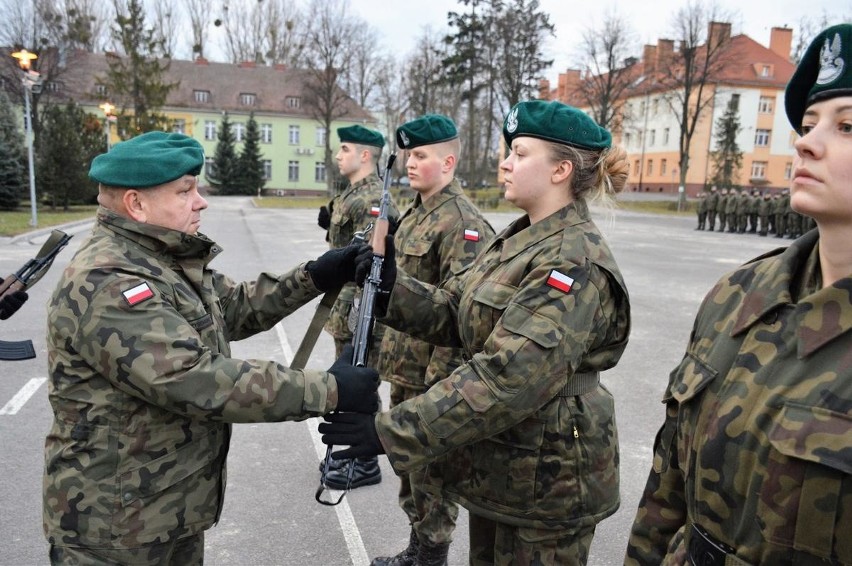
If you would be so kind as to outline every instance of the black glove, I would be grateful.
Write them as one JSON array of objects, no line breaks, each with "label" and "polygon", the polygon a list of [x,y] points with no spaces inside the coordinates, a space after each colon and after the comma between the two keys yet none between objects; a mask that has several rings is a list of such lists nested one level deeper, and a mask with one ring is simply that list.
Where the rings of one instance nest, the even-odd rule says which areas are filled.
[{"label": "black glove", "polygon": [[[395,260],[394,237],[389,235],[385,237],[385,255],[382,267],[380,289],[386,293],[391,291],[395,283],[397,270]],[[371,271],[373,256],[373,251],[370,246],[360,249],[355,259],[355,271],[354,280],[359,286],[363,286],[364,281]]]},{"label": "black glove", "polygon": [[341,288],[344,284],[355,280],[355,260],[358,254],[369,247],[365,244],[355,244],[340,248],[332,249],[325,253],[315,260],[307,263],[306,268],[316,287],[322,292],[326,292],[332,289]]},{"label": "black glove", "polygon": [[[28,294],[23,291],[19,290],[8,294],[0,298],[0,320],[5,320],[12,316],[28,299]],[[0,285],[3,285],[4,279],[0,278]]]},{"label": "black glove", "polygon": [[330,212],[326,206],[321,206],[319,210],[318,218],[317,222],[320,227],[326,230],[328,230],[330,226]]},{"label": "black glove", "polygon": [[328,445],[349,445],[348,449],[331,453],[334,459],[364,458],[384,454],[385,450],[380,441],[375,426],[375,416],[371,414],[357,413],[333,413],[323,417],[327,422],[321,423],[318,427],[322,442]]},{"label": "black glove", "polygon": [[358,367],[351,365],[354,349],[350,343],[343,348],[341,355],[328,371],[335,377],[338,388],[338,398],[337,411],[350,411],[373,414],[379,410],[379,397],[377,391],[379,384],[379,378],[378,373],[375,369],[367,367]]}]

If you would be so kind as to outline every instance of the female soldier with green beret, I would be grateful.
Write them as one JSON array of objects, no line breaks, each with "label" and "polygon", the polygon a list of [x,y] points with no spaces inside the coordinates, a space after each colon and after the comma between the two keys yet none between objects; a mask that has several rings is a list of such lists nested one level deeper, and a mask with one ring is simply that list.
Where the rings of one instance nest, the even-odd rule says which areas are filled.
[{"label": "female soldier with green beret", "polygon": [[633,526],[627,552],[626,564],[775,565],[852,564],[852,287],[852,46],[852,24],[843,24],[823,30],[810,45],[786,88],[785,99],[787,117],[801,137],[796,141],[791,200],[794,211],[815,218],[817,229],[723,277],[705,298],[697,316],[684,359],[672,373],[664,399],[667,417],[655,441],[653,466]]},{"label": "female soldier with green beret", "polygon": [[[409,472],[428,464],[426,485],[470,510],[470,564],[585,564],[596,524],[616,511],[619,503],[618,450],[612,397],[599,381],[599,373],[616,365],[627,343],[630,318],[628,296],[621,274],[602,235],[591,219],[586,199],[608,196],[623,189],[629,169],[624,150],[611,147],[611,135],[578,110],[558,102],[533,101],[516,104],[505,120],[503,134],[512,152],[500,165],[505,177],[506,199],[527,213],[500,232],[466,270],[437,289],[396,270],[390,241],[381,284],[388,292],[385,323],[438,345],[461,347],[466,362],[421,395],[374,417],[341,412],[319,426],[325,443],[350,445],[339,457],[386,453],[396,472]],[[358,272],[369,265],[359,256]]]}]

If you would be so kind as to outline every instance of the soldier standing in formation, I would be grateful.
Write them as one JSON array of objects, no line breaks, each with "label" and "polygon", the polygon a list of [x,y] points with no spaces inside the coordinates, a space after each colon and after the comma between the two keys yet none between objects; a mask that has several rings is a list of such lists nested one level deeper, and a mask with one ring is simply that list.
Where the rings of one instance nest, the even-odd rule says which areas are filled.
[{"label": "soldier standing in formation", "polygon": [[698,219],[696,230],[704,230],[707,216],[708,205],[705,193],[701,191],[698,195],[698,202],[696,203],[697,221]]},{"label": "soldier standing in formation", "polygon": [[206,200],[197,192],[197,175],[204,163],[203,149],[197,141],[178,133],[150,132],[118,144],[93,160],[89,176],[100,184],[96,228],[65,269],[48,306],[49,399],[55,416],[45,444],[44,523],[52,564],[203,564],[204,532],[219,520],[222,511],[231,423],[300,420],[338,409],[370,412],[378,409],[378,375],[373,369],[352,367],[344,356],[327,371],[294,371],[273,361],[232,359],[228,340],[241,340],[272,327],[280,320],[321,293],[354,279],[353,259],[359,247],[333,250],[280,276],[264,273],[255,281],[238,283],[207,266],[222,250],[198,231]]},{"label": "soldier standing in formation", "polygon": [[708,231],[714,231],[720,198],[717,188],[714,184],[710,189],[709,195],[707,197]]},{"label": "soldier standing in formation", "polygon": [[746,232],[748,227],[748,219],[750,211],[750,203],[751,199],[747,188],[743,188],[740,192],[736,206],[736,224],[737,228],[736,231],[741,234]]},{"label": "soldier standing in formation", "polygon": [[[426,474],[432,488],[469,509],[470,564],[585,564],[597,522],[614,513],[619,504],[618,449],[612,396],[599,383],[599,372],[615,366],[626,346],[630,322],[629,302],[624,282],[604,238],[590,218],[587,199],[608,196],[623,189],[630,168],[623,149],[611,147],[611,135],[581,111],[561,103],[536,100],[517,104],[504,121],[503,135],[512,152],[500,165],[505,177],[506,199],[527,212],[494,238],[468,269],[439,288],[416,281],[386,260],[382,284],[391,294],[385,297],[388,323],[436,344],[464,348],[464,364],[422,394],[376,416],[337,413],[319,427],[325,443],[351,445],[337,456],[386,453],[396,472],[410,472],[428,464]],[[367,254],[359,257],[358,278],[364,274],[370,258]]]},{"label": "soldier standing in formation", "polygon": [[849,253],[852,196],[852,24],[841,24],[822,31],[810,44],[785,90],[786,115],[801,137],[795,142],[791,201],[794,210],[816,219],[817,228],[790,244],[741,267],[720,280],[701,304],[682,363],[672,372],[665,396],[666,418],[655,443],[653,466],[634,523],[625,561],[629,565],[669,564],[736,565],[852,564],[852,468],[848,451],[852,434],[852,365],[849,361],[852,350],[852,258]]},{"label": "soldier standing in formation", "polygon": [[719,232],[725,232],[727,221],[727,217],[726,210],[729,197],[727,188],[721,188],[720,195],[717,207],[717,212],[719,217],[720,223],[719,228]]},{"label": "soldier standing in formation", "polygon": [[[398,127],[396,135],[398,147],[407,152],[406,167],[411,187],[417,194],[410,209],[404,213],[394,237],[397,267],[422,282],[438,286],[469,265],[494,235],[494,230],[467,196],[454,176],[460,151],[460,146],[456,125],[446,116],[428,114]],[[400,474],[399,502],[411,525],[409,546],[396,556],[375,558],[371,566],[444,566],[458,514],[458,505],[422,488],[425,469]],[[390,408],[422,393],[462,363],[462,349],[437,347],[398,330],[387,328],[380,349],[377,369],[382,379],[390,382]]]},{"label": "soldier standing in formation", "polygon": [[[348,186],[329,203],[328,208],[322,206],[317,223],[328,230],[326,238],[332,249],[345,247],[351,243],[356,233],[365,230],[378,217],[383,185],[377,174],[377,167],[385,142],[383,134],[358,125],[338,128],[337,133],[340,140],[340,147],[335,157],[340,174],[348,180]],[[334,338],[336,355],[340,356],[344,347],[352,342],[353,334],[350,318],[357,290],[355,283],[347,283],[341,290],[329,316],[325,329]],[[381,472],[377,458],[357,459],[350,488],[376,484],[381,482]],[[326,475],[325,484],[332,489],[344,490],[348,483],[348,468],[341,462],[337,462]],[[376,325],[373,334],[373,345],[370,349],[368,365],[375,368],[379,348],[384,330],[383,325]],[[390,222],[395,223],[399,215],[396,205],[392,202],[388,214]]]},{"label": "soldier standing in formation", "polygon": [[759,235],[766,237],[770,228],[770,223],[769,221],[772,215],[772,202],[770,193],[767,191],[758,202],[757,207],[757,214],[759,221]]},{"label": "soldier standing in formation", "polygon": [[725,210],[729,233],[736,233],[738,229],[738,225],[737,210],[740,199],[735,189],[731,188],[729,192]]},{"label": "soldier standing in formation", "polygon": [[776,230],[775,237],[782,238],[787,234],[787,209],[789,202],[789,189],[783,189],[779,198],[775,205],[774,209],[776,217]]},{"label": "soldier standing in formation", "polygon": [[749,219],[749,228],[748,232],[753,234],[757,232],[758,226],[758,205],[761,199],[759,191],[757,189],[753,189],[750,196],[748,209]]}]

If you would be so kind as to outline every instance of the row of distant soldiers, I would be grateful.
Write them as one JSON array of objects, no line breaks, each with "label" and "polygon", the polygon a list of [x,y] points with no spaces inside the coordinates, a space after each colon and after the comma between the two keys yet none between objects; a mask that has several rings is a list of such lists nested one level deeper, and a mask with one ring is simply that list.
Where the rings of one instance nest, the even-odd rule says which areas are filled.
[{"label": "row of distant soldiers", "polygon": [[[697,230],[715,231],[734,233],[754,233],[764,236],[772,234],[779,238],[795,238],[815,227],[813,219],[795,212],[790,205],[790,195],[787,189],[773,194],[767,191],[762,194],[756,189],[744,189],[740,190],[723,188],[719,191],[714,185],[710,190],[699,193],[696,207],[698,218]],[[718,218],[719,223],[717,228],[716,222]]]}]

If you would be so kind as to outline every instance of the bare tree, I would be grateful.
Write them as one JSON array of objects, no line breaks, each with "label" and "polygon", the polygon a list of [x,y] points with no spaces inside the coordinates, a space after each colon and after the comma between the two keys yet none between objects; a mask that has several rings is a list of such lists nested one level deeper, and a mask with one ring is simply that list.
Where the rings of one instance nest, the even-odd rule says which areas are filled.
[{"label": "bare tree", "polygon": [[[409,84],[407,78],[404,63],[398,61],[391,56],[386,56],[380,60],[375,74],[376,92],[371,109],[376,114],[383,116],[385,128],[384,132],[388,145],[392,151],[396,144],[395,137],[396,129],[406,121],[407,105],[406,92]],[[404,169],[403,159],[398,159],[395,164],[395,176],[399,175]]]},{"label": "bare tree", "polygon": [[207,47],[207,43],[209,36],[209,29],[208,25],[210,10],[210,4],[209,0],[183,0],[184,9],[188,17],[192,36],[192,43],[191,50],[193,59],[197,57],[204,58],[204,54]]},{"label": "bare tree", "polygon": [[292,0],[266,0],[266,23],[265,36],[267,61],[271,64],[284,64],[292,66],[296,66],[301,57],[304,46],[304,40],[302,34],[298,31],[303,24],[303,17]]},{"label": "bare tree", "polygon": [[178,46],[179,32],[178,30],[182,28],[181,21],[180,5],[175,3],[170,0],[149,0],[150,17],[152,21],[153,27],[156,31],[156,36],[160,43],[163,55],[168,58],[174,58]]},{"label": "bare tree", "polygon": [[372,94],[376,88],[376,73],[383,60],[378,47],[379,42],[376,30],[367,26],[360,26],[353,29],[353,34],[349,62],[343,78],[343,87],[354,100],[362,107],[367,107]]},{"label": "bare tree", "polygon": [[231,63],[237,63],[249,61],[263,63],[265,54],[264,41],[265,17],[262,0],[226,0],[222,7],[223,13],[222,17],[215,20],[214,25],[224,27],[226,50],[226,56]]},{"label": "bare tree", "polygon": [[443,72],[443,60],[448,57],[447,49],[442,40],[446,33],[436,32],[425,26],[412,53],[404,63],[405,73],[408,78],[408,87],[405,95],[410,119],[430,112],[443,114],[457,120],[459,111],[460,100],[455,90],[441,80]]}]

